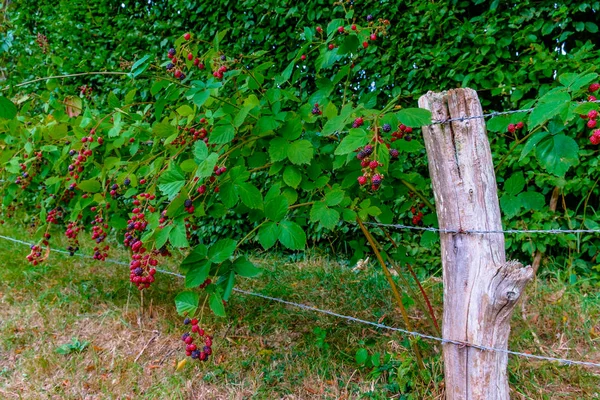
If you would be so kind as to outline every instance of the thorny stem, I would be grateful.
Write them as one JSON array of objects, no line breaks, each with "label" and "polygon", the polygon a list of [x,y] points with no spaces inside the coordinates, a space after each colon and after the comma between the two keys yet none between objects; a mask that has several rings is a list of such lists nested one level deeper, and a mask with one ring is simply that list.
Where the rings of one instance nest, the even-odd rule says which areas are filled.
[{"label": "thorny stem", "polygon": [[[409,330],[413,330],[412,324],[410,321],[408,314],[404,305],[402,302],[402,298],[398,289],[377,247],[373,238],[363,223],[360,218],[356,218],[357,222],[368,241],[376,256],[390,285],[396,301],[399,307],[407,329]],[[419,367],[422,371],[425,368],[420,351],[415,341],[411,343]]]}]

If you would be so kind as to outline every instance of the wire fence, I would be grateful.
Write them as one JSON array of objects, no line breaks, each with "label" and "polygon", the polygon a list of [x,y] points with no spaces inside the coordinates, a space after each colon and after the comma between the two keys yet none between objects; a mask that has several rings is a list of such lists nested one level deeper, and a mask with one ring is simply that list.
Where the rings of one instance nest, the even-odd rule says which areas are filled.
[{"label": "wire fence", "polygon": [[[235,288],[235,292],[248,296],[260,298],[298,308],[304,310],[324,314],[345,320],[375,327],[381,329],[397,332],[416,338],[424,339],[438,342],[442,344],[449,344],[461,347],[468,347],[483,351],[489,351],[543,361],[556,362],[562,365],[566,365],[570,366],[575,365],[596,368],[600,368],[600,363],[591,362],[567,359],[527,353],[492,347],[466,342],[448,339],[443,338],[422,333],[394,327],[379,323],[341,314],[331,311],[300,303],[291,302],[284,299],[273,297],[258,293]],[[0,235],[1,239],[31,247],[35,244],[7,236]],[[157,272],[168,275],[184,279],[186,276],[167,270],[157,268]],[[127,266],[130,264],[119,260],[110,259],[104,261],[120,265]],[[71,255],[69,251],[51,248],[51,251],[62,254]],[[77,256],[88,259],[95,259],[91,256],[76,252]]]},{"label": "wire fence", "polygon": [[447,229],[432,227],[426,227],[414,226],[399,224],[385,224],[381,223],[365,222],[366,225],[392,228],[402,230],[400,229],[436,232],[441,233],[464,234],[518,234],[525,233],[548,234],[568,234],[591,233],[595,233],[600,234],[600,229],[549,229],[545,230],[541,229],[527,229],[519,230],[515,229],[501,230],[474,230],[452,229]]},{"label": "wire fence", "polygon": [[[511,110],[498,112],[493,112],[475,116],[471,116],[451,118],[444,120],[433,120],[430,125],[444,124],[452,122],[461,121],[466,121],[476,119],[484,119],[486,118],[519,113],[528,113],[533,111],[536,108],[534,107],[530,108],[522,109],[515,110]],[[600,100],[593,100],[591,101],[585,101],[580,103],[600,103]]]}]

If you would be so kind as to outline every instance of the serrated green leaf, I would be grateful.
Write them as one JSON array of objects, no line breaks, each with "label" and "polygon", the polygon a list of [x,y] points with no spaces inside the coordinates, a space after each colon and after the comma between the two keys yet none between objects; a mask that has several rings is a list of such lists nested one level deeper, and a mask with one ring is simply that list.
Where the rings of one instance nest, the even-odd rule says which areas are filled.
[{"label": "serrated green leaf", "polygon": [[184,173],[176,164],[172,164],[168,170],[159,177],[158,182],[158,187],[169,200],[173,200],[179,193],[184,186],[186,182]]},{"label": "serrated green leaf", "polygon": [[149,54],[138,60],[132,65],[131,72],[134,78],[140,75],[141,74],[150,66],[151,62],[151,55]]},{"label": "serrated green leaf", "polygon": [[101,184],[98,180],[92,179],[88,180],[85,180],[77,184],[77,187],[81,190],[85,192],[91,193],[95,193],[99,192],[102,188]]},{"label": "serrated green leaf", "polygon": [[396,113],[398,120],[403,124],[410,127],[419,127],[431,124],[432,120],[432,115],[430,111],[425,109],[419,108],[408,108],[400,110]]},{"label": "serrated green leaf", "polygon": [[294,188],[297,188],[300,183],[302,179],[302,175],[298,168],[292,165],[288,165],[285,169],[283,173],[283,179],[286,184]]},{"label": "serrated green leaf", "polygon": [[219,125],[215,127],[209,136],[209,142],[212,144],[225,144],[230,142],[234,138],[235,134],[235,130],[232,124],[225,124],[223,125]]},{"label": "serrated green leaf", "polygon": [[281,137],[277,137],[270,141],[269,150],[269,154],[272,162],[276,162],[284,160],[287,156],[288,146],[288,141]]},{"label": "serrated green leaf", "polygon": [[525,180],[522,172],[519,171],[506,180],[504,184],[504,190],[508,195],[515,196],[523,190],[525,185]]},{"label": "serrated green leaf", "polygon": [[521,208],[521,202],[517,197],[509,195],[505,195],[500,198],[500,205],[502,210],[507,218],[511,218],[517,215]]},{"label": "serrated green leaf", "polygon": [[185,226],[185,222],[183,220],[179,220],[174,223],[169,236],[169,240],[172,246],[176,248],[184,248],[189,247],[189,242],[188,244]]},{"label": "serrated green leaf", "polygon": [[248,207],[252,209],[262,209],[263,205],[262,196],[260,190],[253,185],[247,182],[245,183],[239,183],[235,185],[236,190],[242,202]]},{"label": "serrated green leaf", "polygon": [[194,144],[193,149],[193,153],[194,159],[197,164],[199,164],[207,158],[208,154],[208,148],[205,143],[204,141],[196,141]]},{"label": "serrated green leaf", "polygon": [[175,297],[175,301],[176,309],[179,315],[193,315],[196,311],[198,307],[199,303],[199,297],[198,293],[189,291],[185,291],[180,293]]},{"label": "serrated green leaf", "polygon": [[267,250],[273,246],[276,242],[279,236],[280,232],[280,228],[278,224],[274,222],[268,222],[260,228],[258,234],[258,240],[262,247]]},{"label": "serrated green leaf", "polygon": [[230,258],[233,254],[236,248],[236,241],[231,239],[221,239],[215,243],[209,248],[208,253],[208,257],[210,261],[216,264],[222,263]]},{"label": "serrated green leaf", "polygon": [[255,277],[261,274],[262,270],[258,268],[251,262],[244,257],[239,257],[234,261],[233,266],[234,271],[239,275],[245,277],[250,278]]},{"label": "serrated green leaf", "polygon": [[540,193],[532,191],[527,192],[519,193],[518,198],[525,210],[541,210],[545,204],[545,200],[544,196]]},{"label": "serrated green leaf", "polygon": [[218,153],[211,153],[205,160],[200,163],[196,172],[196,177],[200,178],[200,179],[209,177],[213,174],[215,166],[218,160]]},{"label": "serrated green leaf", "polygon": [[302,139],[290,143],[287,150],[287,155],[290,161],[294,164],[298,165],[305,164],[309,164],[313,157],[313,147],[311,143],[307,140]]},{"label": "serrated green leaf", "polygon": [[199,286],[205,282],[208,277],[210,272],[211,262],[207,260],[202,261],[194,264],[190,268],[186,274],[185,283],[185,288],[194,288]]},{"label": "serrated green leaf", "polygon": [[542,98],[539,103],[529,115],[528,126],[532,129],[549,121],[550,119],[568,109],[571,101],[571,98],[569,94],[565,92],[556,92]]},{"label": "serrated green leaf", "polygon": [[305,248],[306,242],[306,236],[304,230],[297,224],[289,220],[285,220],[279,224],[280,232],[279,239],[280,243],[286,247],[291,250],[301,250]]},{"label": "serrated green leaf", "polygon": [[333,206],[337,205],[343,201],[345,194],[344,190],[340,189],[334,189],[327,192],[324,198],[324,201],[327,206]]},{"label": "serrated green leaf", "polygon": [[338,223],[340,219],[340,214],[335,210],[327,207],[324,202],[317,202],[313,204],[310,213],[310,218],[311,222],[318,222],[324,227],[330,230],[334,229]]},{"label": "serrated green leaf", "polygon": [[542,141],[537,145],[536,154],[537,159],[548,172],[562,178],[570,167],[578,164],[579,160],[579,147],[574,139],[563,134],[557,134]]},{"label": "serrated green leaf", "polygon": [[278,222],[282,220],[287,214],[289,205],[286,197],[280,195],[273,198],[265,202],[265,217],[273,221]]},{"label": "serrated green leaf", "polygon": [[7,98],[2,96],[0,96],[0,118],[3,119],[13,119],[17,114],[17,108],[13,102]]},{"label": "serrated green leaf", "polygon": [[538,143],[545,138],[551,134],[547,131],[546,130],[535,133],[532,137],[531,136],[525,145],[521,153],[519,160],[520,161],[524,158],[534,149],[535,149]]},{"label": "serrated green leaf", "polygon": [[334,153],[336,155],[344,155],[353,152],[359,148],[364,146],[369,143],[370,139],[366,131],[362,129],[351,129],[349,133],[341,142],[336,149]]},{"label": "serrated green leaf", "polygon": [[208,252],[208,248],[203,244],[198,244],[181,263],[181,267],[185,269],[190,267],[205,260],[207,256]]},{"label": "serrated green leaf", "polygon": [[209,297],[209,304],[210,308],[216,316],[225,317],[226,315],[225,309],[221,295],[217,292],[216,291],[212,293],[211,293]]}]

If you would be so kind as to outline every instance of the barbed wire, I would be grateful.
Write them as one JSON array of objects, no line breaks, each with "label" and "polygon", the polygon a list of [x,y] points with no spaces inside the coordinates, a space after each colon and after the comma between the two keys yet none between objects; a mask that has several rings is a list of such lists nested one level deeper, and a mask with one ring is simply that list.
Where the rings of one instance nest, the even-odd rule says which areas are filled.
[{"label": "barbed wire", "polygon": [[[498,112],[493,112],[485,114],[473,116],[461,117],[451,118],[444,120],[433,120],[429,126],[434,125],[443,124],[451,122],[460,121],[464,121],[476,119],[484,119],[490,117],[494,117],[498,116],[514,114],[519,113],[528,113],[533,111],[536,108],[534,107],[530,108],[522,109],[515,110],[511,110]],[[579,104],[586,103],[600,103],[600,100],[593,100],[591,101],[584,101]]]},{"label": "barbed wire", "polygon": [[[575,360],[539,355],[480,345],[468,342],[446,339],[414,331],[393,327],[380,323],[341,314],[331,311],[300,303],[291,302],[284,299],[268,296],[263,294],[236,288],[232,288],[235,292],[249,296],[276,302],[309,311],[315,312],[358,323],[372,326],[378,328],[406,334],[412,337],[436,341],[442,344],[450,344],[462,347],[468,347],[484,351],[489,351],[527,358],[558,363],[569,366],[576,365],[589,367],[600,368],[600,363]],[[29,246],[33,246],[34,244],[14,238],[8,236],[0,235],[0,238],[12,242]],[[157,269],[157,272],[185,279],[184,275],[164,269]],[[129,264],[118,260],[110,259],[106,259],[105,261],[121,265],[128,266]],[[57,253],[71,255],[69,251],[51,248],[50,250]],[[78,253],[74,254],[83,258],[95,259],[91,256]]]},{"label": "barbed wire", "polygon": [[424,231],[444,233],[463,234],[488,234],[503,233],[510,234],[531,233],[554,234],[588,233],[600,233],[600,229],[576,229],[570,230],[564,229],[549,229],[545,230],[541,229],[527,229],[519,230],[515,229],[501,230],[473,230],[451,229],[446,229],[431,227],[426,227],[414,226],[399,224],[388,224],[369,222],[365,222],[366,225],[385,227],[397,229],[403,229]]}]

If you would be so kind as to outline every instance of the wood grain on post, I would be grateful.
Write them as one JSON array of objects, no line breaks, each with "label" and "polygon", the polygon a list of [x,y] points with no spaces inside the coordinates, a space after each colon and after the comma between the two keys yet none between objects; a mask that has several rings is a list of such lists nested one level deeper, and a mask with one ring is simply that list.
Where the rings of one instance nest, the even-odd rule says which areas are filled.
[{"label": "wood grain on post", "polygon": [[[443,268],[444,294],[443,338],[497,348],[506,349],[510,330],[510,321],[514,306],[533,274],[531,267],[525,267],[517,261],[506,261],[504,233],[475,234],[453,233],[440,233]],[[436,210],[440,228],[454,230],[501,230],[502,226],[494,168],[484,118],[423,126],[423,134],[428,156],[429,168],[436,204]],[[446,399],[509,399],[509,389],[507,377],[508,354],[452,344],[444,344],[443,351]],[[469,89],[456,89],[441,93],[428,93],[419,99],[419,107],[431,110],[433,120],[441,121],[454,118],[482,115],[482,109],[476,91]]]}]

